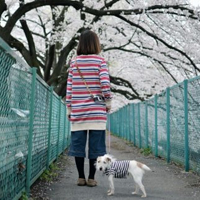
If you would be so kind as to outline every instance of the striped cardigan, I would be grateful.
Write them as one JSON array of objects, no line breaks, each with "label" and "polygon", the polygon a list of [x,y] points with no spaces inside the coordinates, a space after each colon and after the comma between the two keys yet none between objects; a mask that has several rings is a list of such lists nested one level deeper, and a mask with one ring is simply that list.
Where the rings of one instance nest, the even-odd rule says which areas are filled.
[{"label": "striped cardigan", "polygon": [[[106,130],[106,105],[110,104],[111,97],[110,86],[110,82],[108,70],[105,60],[101,57],[97,55],[81,55],[71,60],[69,71],[67,83],[66,97],[66,101],[68,109],[71,115],[70,122],[71,120],[71,131],[86,130]],[[76,67],[75,60],[77,60],[77,64],[81,72],[81,73],[85,80],[93,95],[98,94],[102,94],[105,98],[105,102],[99,103],[95,103],[92,98],[83,81]]]},{"label": "striped cardigan", "polygon": [[126,178],[127,174],[128,174],[128,170],[130,163],[130,161],[125,160],[123,161],[118,161],[112,162],[111,166],[110,167],[110,168],[105,170],[104,174],[108,175],[106,176],[112,175],[116,178]]}]

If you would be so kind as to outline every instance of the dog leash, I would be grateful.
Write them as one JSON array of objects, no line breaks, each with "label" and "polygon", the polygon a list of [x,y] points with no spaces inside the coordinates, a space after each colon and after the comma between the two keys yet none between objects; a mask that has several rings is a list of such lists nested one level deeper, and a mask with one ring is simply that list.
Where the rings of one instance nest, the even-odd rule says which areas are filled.
[{"label": "dog leash", "polygon": [[108,152],[110,155],[110,142],[111,144],[110,140],[111,138],[110,131],[110,115],[108,113]]}]

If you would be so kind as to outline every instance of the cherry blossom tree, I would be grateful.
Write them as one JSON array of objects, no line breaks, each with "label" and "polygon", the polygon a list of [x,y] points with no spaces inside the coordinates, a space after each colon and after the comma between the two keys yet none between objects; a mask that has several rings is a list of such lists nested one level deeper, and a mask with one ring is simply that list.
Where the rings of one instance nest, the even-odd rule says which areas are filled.
[{"label": "cherry blossom tree", "polygon": [[70,59],[75,55],[75,51],[81,31],[87,28],[94,30],[99,35],[102,46],[102,54],[108,61],[113,92],[121,95],[130,100],[143,100],[166,87],[174,84],[184,79],[199,75],[200,69],[199,57],[200,41],[198,34],[200,26],[199,15],[199,9],[191,6],[187,0],[145,0],[138,1],[136,0],[82,0],[78,1],[60,0],[38,0],[34,1],[28,0],[0,0],[0,36],[12,47],[17,50],[29,65],[33,67],[37,67],[37,72],[49,85],[53,85],[56,92],[60,95],[65,96],[65,91],[67,75],[67,71]]}]

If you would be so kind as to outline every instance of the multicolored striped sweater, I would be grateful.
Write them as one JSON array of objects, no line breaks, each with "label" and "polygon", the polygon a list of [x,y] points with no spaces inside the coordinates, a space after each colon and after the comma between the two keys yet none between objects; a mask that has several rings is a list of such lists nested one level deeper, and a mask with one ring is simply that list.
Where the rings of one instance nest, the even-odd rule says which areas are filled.
[{"label": "multicolored striped sweater", "polygon": [[[67,83],[66,100],[68,111],[71,115],[70,122],[71,120],[71,131],[86,130],[106,130],[106,122],[107,118],[106,109],[106,105],[110,104],[111,99],[110,82],[108,70],[105,60],[101,56],[95,55],[80,55],[73,59],[72,60],[70,65]],[[75,59],[83,77],[91,91],[92,95],[101,94],[105,97],[105,102],[99,103],[95,103],[92,98],[79,73],[76,67]]]}]

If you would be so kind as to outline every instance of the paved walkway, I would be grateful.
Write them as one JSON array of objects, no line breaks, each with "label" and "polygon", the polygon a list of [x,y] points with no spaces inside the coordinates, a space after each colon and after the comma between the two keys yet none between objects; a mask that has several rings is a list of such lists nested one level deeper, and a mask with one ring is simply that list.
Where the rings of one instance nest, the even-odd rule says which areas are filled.
[{"label": "paved walkway", "polygon": [[[146,172],[144,176],[143,182],[146,189],[147,195],[147,200],[200,200],[200,177],[195,175],[191,173],[185,173],[184,170],[174,165],[169,165],[163,160],[154,158],[153,156],[145,157],[141,154],[140,154],[138,149],[118,138],[111,136],[111,152],[118,160],[129,159],[134,159],[144,163],[151,168],[155,172]],[[68,158],[68,163],[65,170],[60,178],[58,182],[54,183],[50,186],[51,190],[46,194],[50,200],[122,200],[126,200],[141,199],[141,195],[134,195],[130,194],[134,191],[133,182],[131,176],[126,179],[115,179],[115,196],[107,196],[108,182],[106,176],[102,176],[101,172],[96,172],[96,179],[98,182],[98,186],[93,188],[85,186],[81,187],[76,185],[77,178],[77,174],[75,164],[73,158]],[[88,161],[86,158],[85,169],[87,177],[88,175]]]}]

